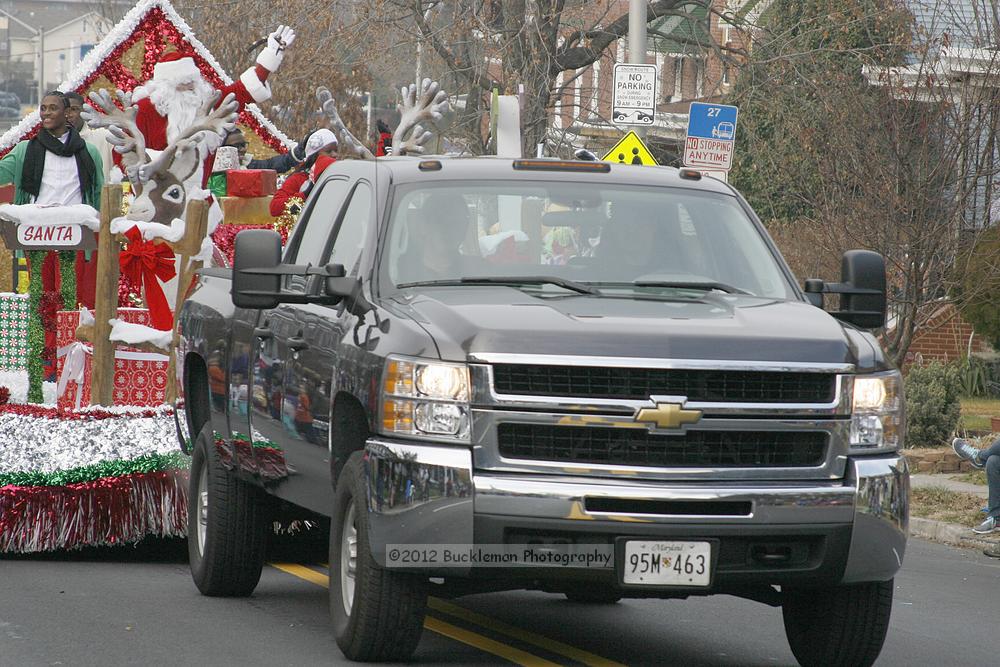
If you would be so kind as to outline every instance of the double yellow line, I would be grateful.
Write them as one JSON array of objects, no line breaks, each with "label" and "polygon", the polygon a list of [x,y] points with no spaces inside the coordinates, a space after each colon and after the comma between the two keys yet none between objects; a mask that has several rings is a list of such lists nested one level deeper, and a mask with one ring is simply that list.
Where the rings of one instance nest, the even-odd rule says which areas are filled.
[{"label": "double yellow line", "polygon": [[[544,650],[551,653],[591,667],[625,667],[622,664],[558,641],[486,616],[439,598],[431,597],[428,602],[429,608],[439,613],[455,617],[469,623],[476,624],[492,632]],[[441,635],[505,659],[515,664],[533,667],[560,667],[557,663],[523,650],[442,620],[434,616],[427,616],[424,623],[425,628]],[[327,575],[305,566],[296,564],[270,563],[271,567],[324,588],[329,588],[329,579]]]}]

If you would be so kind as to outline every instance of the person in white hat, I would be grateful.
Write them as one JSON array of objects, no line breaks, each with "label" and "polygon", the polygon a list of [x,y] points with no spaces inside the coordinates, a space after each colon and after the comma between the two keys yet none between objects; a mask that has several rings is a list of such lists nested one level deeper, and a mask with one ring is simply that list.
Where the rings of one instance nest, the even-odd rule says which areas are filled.
[{"label": "person in white hat", "polygon": [[273,197],[270,206],[271,215],[276,217],[282,215],[285,211],[285,203],[294,196],[305,200],[314,181],[312,177],[313,173],[316,169],[323,169],[335,160],[334,156],[338,146],[338,141],[335,134],[329,128],[320,128],[309,135],[305,143],[305,160],[287,177],[282,185]]},{"label": "person in white hat", "polygon": [[[167,54],[154,66],[152,78],[133,91],[133,100],[139,105],[135,123],[143,134],[147,150],[161,151],[183,131],[192,125],[197,112],[215,91],[214,87],[205,79],[193,53],[177,51]],[[245,71],[235,83],[222,87],[220,101],[233,92],[241,108],[249,102],[261,103],[271,98],[271,90],[267,81],[268,75],[279,67],[284,57],[284,50],[295,40],[295,33],[290,27],[280,26],[267,38],[267,47],[258,55],[255,66]],[[202,188],[207,183],[208,169],[202,176]]]}]

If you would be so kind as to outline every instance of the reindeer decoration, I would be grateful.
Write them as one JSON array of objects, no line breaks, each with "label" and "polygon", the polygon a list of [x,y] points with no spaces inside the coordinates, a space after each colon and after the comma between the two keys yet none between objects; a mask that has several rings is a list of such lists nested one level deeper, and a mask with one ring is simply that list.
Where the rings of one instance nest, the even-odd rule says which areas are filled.
[{"label": "reindeer decoration", "polygon": [[186,129],[159,154],[151,158],[147,153],[143,136],[135,121],[138,107],[132,104],[131,94],[117,91],[117,96],[122,108],[117,105],[106,89],[90,92],[89,99],[102,113],[98,113],[89,104],[83,113],[83,117],[92,128],[107,127],[112,136],[108,138],[122,158],[126,173],[133,187],[135,197],[126,218],[138,222],[157,222],[169,226],[174,219],[183,219],[189,195],[201,187],[202,166],[209,155],[221,145],[224,132],[235,127],[238,106],[233,94],[229,94],[216,109],[219,91],[199,110],[193,125]]},{"label": "reindeer decoration", "polygon": [[[392,144],[395,155],[421,155],[432,134],[423,124],[439,122],[448,109],[448,96],[435,81],[425,78],[420,85],[420,89],[414,84],[401,88],[402,102],[396,106],[401,115],[400,122],[393,135]],[[373,154],[349,132],[339,115],[332,95],[327,88],[323,87],[317,89],[317,98],[325,115],[329,118],[331,127],[338,136],[341,148],[341,157],[353,157],[361,159],[375,159]]]}]

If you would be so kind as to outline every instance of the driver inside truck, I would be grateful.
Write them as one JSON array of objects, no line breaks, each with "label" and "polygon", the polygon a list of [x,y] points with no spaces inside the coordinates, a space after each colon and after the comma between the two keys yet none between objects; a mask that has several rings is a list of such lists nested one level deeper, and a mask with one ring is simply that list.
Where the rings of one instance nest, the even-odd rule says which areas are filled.
[{"label": "driver inside truck", "polygon": [[399,257],[397,274],[399,283],[430,280],[457,279],[467,274],[476,258],[463,255],[461,247],[469,232],[470,216],[468,207],[462,195],[447,193],[433,193],[426,197],[422,205],[418,210],[410,212],[408,219],[408,247]]},{"label": "driver inside truck", "polygon": [[654,273],[680,273],[684,270],[678,266],[678,248],[676,234],[677,223],[676,214],[668,207],[656,207],[632,200],[620,199],[612,203],[610,220],[602,227],[600,243],[594,254],[601,259],[601,271],[618,280],[631,281],[643,275]]}]

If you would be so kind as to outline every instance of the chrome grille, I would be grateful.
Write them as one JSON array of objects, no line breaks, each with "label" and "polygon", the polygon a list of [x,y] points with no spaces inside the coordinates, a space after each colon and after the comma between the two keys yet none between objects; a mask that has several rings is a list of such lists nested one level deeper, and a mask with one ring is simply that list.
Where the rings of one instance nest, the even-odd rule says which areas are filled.
[{"label": "chrome grille", "polygon": [[701,466],[724,467],[808,467],[821,465],[825,462],[829,436],[826,431],[755,431],[691,430],[679,435],[661,435],[642,429],[507,423],[498,424],[499,453],[503,458],[576,463],[667,467],[696,467]]},{"label": "chrome grille", "polygon": [[493,365],[493,382],[495,391],[500,394],[612,399],[633,399],[645,400],[657,395],[686,397],[688,401],[703,402],[792,403],[830,403],[834,399],[836,388],[836,373],[689,369],[673,369],[515,364],[500,363]]}]

